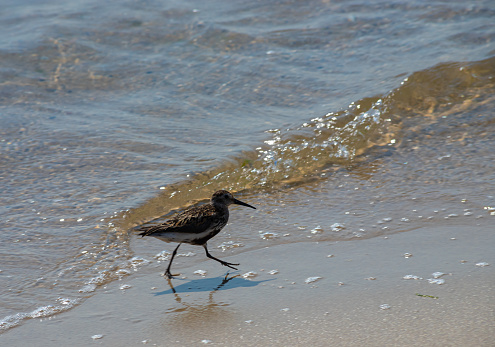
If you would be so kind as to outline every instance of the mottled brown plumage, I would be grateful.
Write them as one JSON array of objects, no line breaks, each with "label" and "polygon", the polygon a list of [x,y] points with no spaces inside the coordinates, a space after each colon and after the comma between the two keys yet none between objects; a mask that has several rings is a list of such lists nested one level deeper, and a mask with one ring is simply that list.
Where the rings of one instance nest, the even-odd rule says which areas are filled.
[{"label": "mottled brown plumage", "polygon": [[209,203],[204,205],[188,209],[161,224],[153,226],[142,228],[139,235],[144,236],[151,236],[166,242],[178,242],[179,244],[173,252],[165,274],[169,279],[173,276],[170,272],[170,267],[179,247],[183,243],[188,243],[194,245],[200,245],[204,247],[207,257],[215,260],[219,262],[223,265],[238,270],[232,266],[240,264],[229,263],[213,257],[208,251],[207,246],[207,241],[219,233],[228,222],[229,214],[228,206],[232,204],[237,204],[249,207],[256,208],[234,198],[230,192],[224,190],[220,190],[214,193]]}]

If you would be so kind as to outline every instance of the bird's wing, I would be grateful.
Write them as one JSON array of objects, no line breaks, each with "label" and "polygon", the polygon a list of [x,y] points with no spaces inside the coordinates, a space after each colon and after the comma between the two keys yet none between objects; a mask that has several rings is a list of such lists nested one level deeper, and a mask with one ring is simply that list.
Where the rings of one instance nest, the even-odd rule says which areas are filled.
[{"label": "bird's wing", "polygon": [[215,216],[216,212],[214,208],[207,205],[205,205],[184,211],[173,218],[160,224],[142,228],[139,235],[144,236],[152,236],[156,233],[167,232],[189,233],[193,234],[202,232],[214,225],[220,222]]}]

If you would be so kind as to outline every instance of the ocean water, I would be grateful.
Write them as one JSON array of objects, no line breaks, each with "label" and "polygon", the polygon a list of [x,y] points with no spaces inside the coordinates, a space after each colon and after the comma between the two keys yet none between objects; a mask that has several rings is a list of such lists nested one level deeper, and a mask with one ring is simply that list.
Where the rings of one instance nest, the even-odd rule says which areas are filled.
[{"label": "ocean water", "polygon": [[[232,208],[230,224],[208,244],[213,254],[234,254],[282,243],[349,240],[410,231],[430,223],[459,225],[484,224],[493,225],[495,216],[495,111],[495,4],[491,1],[260,1],[249,3],[242,1],[129,1],[111,2],[89,1],[4,1],[0,15],[0,154],[0,334],[30,319],[50,316],[82,304],[106,284],[145,269],[175,246],[154,240],[137,238],[133,227],[165,218],[189,205],[204,203],[216,189],[227,189],[259,209]],[[201,249],[185,245],[176,267],[205,261]]]}]

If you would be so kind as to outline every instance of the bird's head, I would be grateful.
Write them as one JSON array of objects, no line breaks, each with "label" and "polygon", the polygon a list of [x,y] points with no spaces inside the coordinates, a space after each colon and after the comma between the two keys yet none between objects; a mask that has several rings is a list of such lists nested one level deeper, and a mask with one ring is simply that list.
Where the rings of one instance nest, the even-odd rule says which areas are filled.
[{"label": "bird's head", "polygon": [[232,204],[236,204],[241,205],[255,209],[257,209],[256,208],[250,205],[239,200],[235,199],[231,193],[225,190],[219,190],[214,193],[211,199],[212,204],[217,204],[221,205],[228,206]]}]

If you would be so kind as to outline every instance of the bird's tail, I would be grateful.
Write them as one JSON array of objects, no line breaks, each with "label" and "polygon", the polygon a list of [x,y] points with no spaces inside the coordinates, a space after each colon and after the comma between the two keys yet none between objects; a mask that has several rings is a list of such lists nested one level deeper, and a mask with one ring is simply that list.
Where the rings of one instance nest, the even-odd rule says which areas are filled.
[{"label": "bird's tail", "polygon": [[150,225],[148,226],[141,226],[135,229],[137,231],[139,231],[138,235],[140,235],[142,237],[147,236],[151,234],[155,231],[156,227],[155,225]]}]

